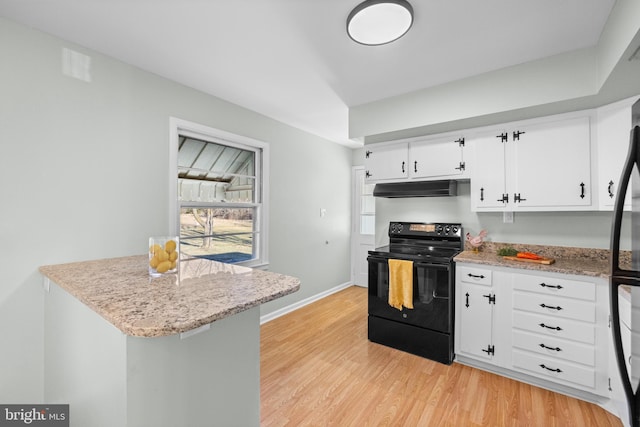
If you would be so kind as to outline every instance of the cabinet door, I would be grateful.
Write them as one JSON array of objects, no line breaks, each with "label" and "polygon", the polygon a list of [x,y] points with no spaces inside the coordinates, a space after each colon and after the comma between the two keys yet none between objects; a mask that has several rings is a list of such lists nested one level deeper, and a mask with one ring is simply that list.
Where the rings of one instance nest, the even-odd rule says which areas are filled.
[{"label": "cabinet door", "polygon": [[465,166],[463,162],[463,138],[457,138],[449,137],[447,138],[440,138],[427,141],[421,141],[411,142],[409,148],[409,173],[411,178],[435,178],[449,176],[455,177],[463,174],[465,170]]},{"label": "cabinet door", "polygon": [[506,193],[505,174],[505,146],[506,142],[502,142],[502,139],[492,134],[476,138],[470,139],[468,143],[474,154],[473,166],[470,180],[471,196],[471,205],[473,210],[481,210],[486,209],[491,210],[504,209],[507,201],[503,202],[503,197]]},{"label": "cabinet door", "polygon": [[[598,110],[597,131],[598,157],[598,180],[596,184],[601,210],[612,210],[618,190],[620,178],[629,146],[631,123],[631,105],[624,105]],[[625,210],[631,210],[631,194],[628,190],[625,200]]]},{"label": "cabinet door", "polygon": [[460,340],[460,351],[483,359],[489,360],[493,360],[493,338],[492,334],[493,320],[493,310],[494,304],[489,302],[489,296],[493,295],[490,287],[475,285],[467,283],[462,283],[460,291],[461,295],[459,310],[461,311],[460,316],[461,323],[460,328],[461,339]]},{"label": "cabinet door", "polygon": [[365,147],[365,177],[369,181],[392,180],[406,178],[408,177],[408,143],[398,143],[400,144]]},{"label": "cabinet door", "polygon": [[[588,116],[524,127],[511,131],[509,144],[512,150],[515,164],[515,175],[512,180],[508,175],[507,180],[510,197],[514,197],[514,209],[532,207],[568,207],[587,206],[591,205],[590,121]],[[516,140],[512,140],[513,132],[521,134]]]}]

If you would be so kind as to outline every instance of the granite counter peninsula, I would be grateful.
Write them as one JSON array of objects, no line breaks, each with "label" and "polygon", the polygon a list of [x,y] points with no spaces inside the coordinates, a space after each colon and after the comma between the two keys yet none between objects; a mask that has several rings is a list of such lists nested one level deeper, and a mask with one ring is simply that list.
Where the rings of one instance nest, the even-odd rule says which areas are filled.
[{"label": "granite counter peninsula", "polygon": [[180,280],[174,275],[149,280],[146,255],[40,267],[40,271],[45,277],[45,403],[70,403],[71,426],[152,426],[259,425],[259,324],[260,320],[259,305],[297,291],[301,282],[294,277],[201,259],[183,260],[180,265]]}]

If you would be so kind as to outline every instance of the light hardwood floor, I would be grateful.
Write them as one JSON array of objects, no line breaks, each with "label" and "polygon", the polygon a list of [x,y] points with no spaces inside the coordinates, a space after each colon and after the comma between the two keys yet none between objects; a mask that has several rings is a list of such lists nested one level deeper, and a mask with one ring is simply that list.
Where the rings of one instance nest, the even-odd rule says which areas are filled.
[{"label": "light hardwood floor", "polygon": [[597,406],[456,363],[449,366],[370,342],[367,338],[367,289],[353,286],[261,326],[261,426],[268,426],[537,426],[599,426],[622,426],[617,418]]}]

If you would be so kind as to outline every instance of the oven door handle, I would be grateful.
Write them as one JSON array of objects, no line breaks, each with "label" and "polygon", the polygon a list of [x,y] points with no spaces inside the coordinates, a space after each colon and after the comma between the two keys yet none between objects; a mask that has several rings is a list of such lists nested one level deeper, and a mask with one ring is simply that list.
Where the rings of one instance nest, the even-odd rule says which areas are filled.
[{"label": "oven door handle", "polygon": [[373,256],[375,255],[370,255],[367,257],[367,261],[370,262],[382,262],[387,263],[388,261],[388,259],[383,257]]},{"label": "oven door handle", "polygon": [[450,270],[450,264],[438,264],[419,262],[414,262],[414,267],[427,268],[443,269]]}]

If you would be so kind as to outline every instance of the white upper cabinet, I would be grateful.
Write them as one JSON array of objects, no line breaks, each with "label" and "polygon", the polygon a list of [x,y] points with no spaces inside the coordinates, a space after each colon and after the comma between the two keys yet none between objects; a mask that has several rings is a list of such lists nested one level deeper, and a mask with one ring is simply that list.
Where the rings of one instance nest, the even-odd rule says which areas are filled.
[{"label": "white upper cabinet", "polygon": [[413,141],[409,143],[409,176],[413,179],[442,179],[447,178],[462,179],[467,177],[466,166],[463,154],[465,143],[464,137],[440,137],[417,141]]},{"label": "white upper cabinet", "polygon": [[473,210],[486,210],[505,209],[509,197],[506,186],[506,155],[505,151],[506,145],[500,136],[505,132],[491,132],[490,134],[474,138],[470,142],[473,146],[475,155],[474,162],[474,169],[471,180],[471,188],[472,206]]},{"label": "white upper cabinet", "polygon": [[365,159],[364,163],[365,169],[365,179],[370,182],[400,180],[408,178],[408,143],[386,143],[384,144],[377,144],[365,147]]},{"label": "white upper cabinet", "polygon": [[540,120],[504,125],[469,141],[475,151],[473,172],[471,178],[471,191],[472,209],[478,211],[506,210],[510,211],[583,210],[592,207],[591,186],[591,133],[589,116],[569,117],[563,116]]},{"label": "white upper cabinet", "polygon": [[512,142],[514,154],[515,169],[513,186],[514,202],[519,209],[531,207],[574,207],[591,205],[591,188],[590,121],[589,117],[580,117],[572,119],[522,127],[523,131],[518,140]]},{"label": "white upper cabinet", "polygon": [[[629,144],[631,125],[631,107],[637,96],[597,109],[597,142],[598,164],[598,177],[596,185],[599,198],[599,210],[612,210],[619,187],[619,181],[626,158]],[[631,199],[629,187],[625,201],[625,210],[631,210]]]}]

